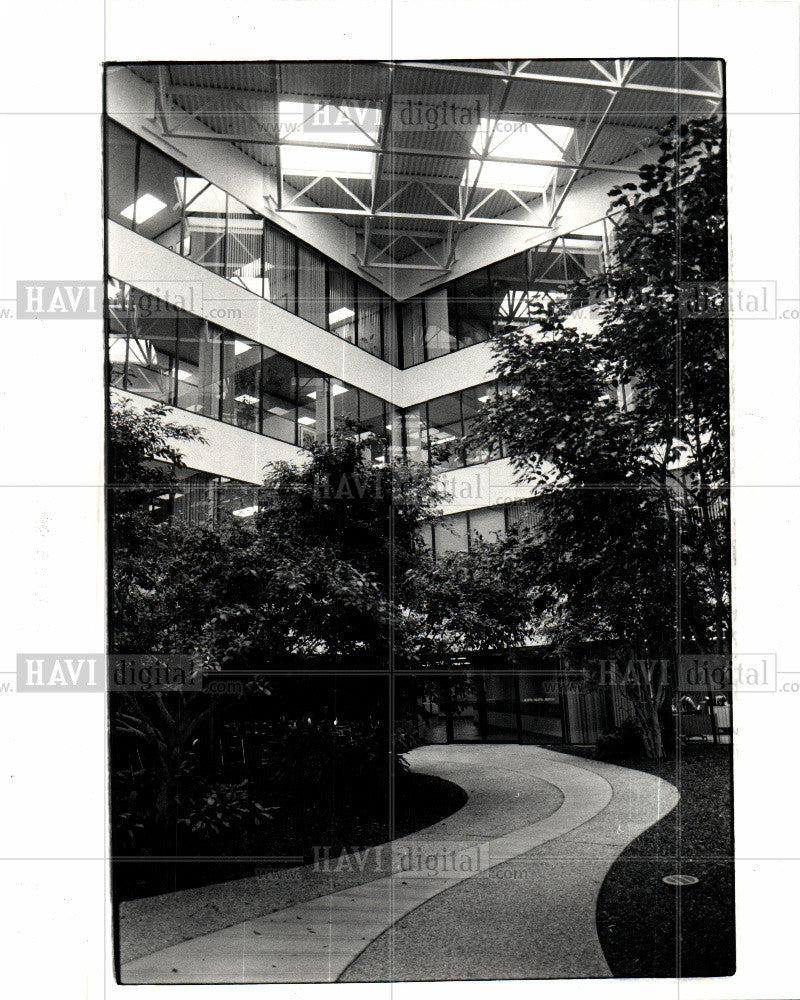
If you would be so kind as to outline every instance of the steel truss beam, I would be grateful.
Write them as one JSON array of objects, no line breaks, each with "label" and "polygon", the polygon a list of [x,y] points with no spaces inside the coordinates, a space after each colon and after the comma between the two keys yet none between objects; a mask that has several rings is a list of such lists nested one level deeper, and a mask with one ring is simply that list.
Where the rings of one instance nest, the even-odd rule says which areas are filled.
[{"label": "steel truss beam", "polygon": [[597,78],[570,77],[556,74],[534,73],[519,70],[511,72],[505,70],[449,64],[421,62],[406,62],[394,63],[384,62],[384,65],[393,65],[399,68],[409,68],[483,77],[505,79],[511,77],[516,80],[606,90],[610,89],[684,97],[692,97],[721,100],[723,95],[717,88],[710,90],[703,90],[638,83],[626,83],[618,77],[615,79],[607,73]]},{"label": "steel truss beam", "polygon": [[[207,140],[275,148],[278,213],[319,214],[364,219],[362,255],[354,255],[363,269],[397,267],[445,272],[452,267],[458,235],[469,225],[495,225],[553,231],[563,205],[579,176],[586,171],[638,176],[638,169],[614,164],[589,162],[590,155],[621,95],[630,92],[697,98],[716,104],[723,98],[721,72],[717,84],[686,60],[696,80],[710,89],[703,90],[635,82],[648,64],[647,60],[588,60],[597,75],[596,79],[527,71],[531,61],[496,61],[493,68],[422,62],[383,62],[388,74],[381,104],[381,132],[374,143],[367,134],[357,143],[322,143],[310,138],[288,140],[282,136],[183,132],[194,112],[169,113],[169,102],[190,96],[199,98],[206,106],[221,98],[234,104],[238,112],[252,119],[258,127],[257,109],[247,107],[248,101],[268,102],[276,116],[282,91],[281,66],[276,67],[275,91],[240,91],[235,89],[171,84],[161,66],[154,84],[156,115],[165,139]],[[494,135],[487,134],[482,149],[459,152],[391,146],[391,119],[396,70],[407,68],[503,81],[499,100],[485,112],[496,121],[502,116],[514,83],[524,81],[583,88],[588,100],[597,89],[609,96],[601,113],[586,107],[583,113],[585,132],[581,138],[576,126],[576,148],[572,158],[518,158],[490,152]],[[284,172],[281,153],[286,146],[373,153],[374,161],[368,194],[356,193],[343,178],[332,172],[309,173],[298,190],[287,184]],[[546,189],[540,192],[523,191],[504,186],[481,188],[481,176],[486,162],[549,167],[554,168]],[[386,168],[385,159],[399,157],[437,161],[478,162],[477,173],[468,184],[463,177],[426,178],[396,174],[394,161]],[[353,203],[347,208],[300,203],[324,178],[330,180]],[[397,198],[416,185],[442,207],[432,211],[399,211],[392,208]],[[517,219],[487,217],[479,212],[499,192],[505,193],[526,211]],[[382,231],[375,227],[382,220],[447,222],[445,233]],[[402,239],[408,239],[426,262],[401,264],[389,258],[389,251]],[[436,248],[426,247],[420,240],[428,236],[442,240]],[[389,242],[379,249],[373,245],[373,236],[389,236]],[[330,97],[314,98],[335,107],[348,102]],[[380,186],[388,181],[394,182],[382,196]],[[448,196],[456,186],[456,205]],[[179,117],[181,130],[169,127]],[[564,184],[562,170],[569,173]]]},{"label": "steel truss beam", "polygon": [[[370,152],[377,155],[380,151],[377,146],[341,143],[322,143],[305,140],[282,142],[278,140],[237,134],[207,134],[179,132],[169,128],[164,134],[165,139],[175,139],[218,141],[248,145],[261,145],[279,148],[284,146],[297,147],[323,148],[330,150],[348,150],[362,152]],[[493,163],[504,163],[574,169],[579,168],[595,171],[634,175],[638,175],[638,170],[612,164],[592,163],[580,165],[574,160],[561,160],[538,158],[521,158],[492,155],[490,158]],[[393,146],[383,152],[393,156],[403,156],[463,161],[479,159],[475,154],[409,148]],[[439,183],[439,178],[431,178],[432,182]]]}]

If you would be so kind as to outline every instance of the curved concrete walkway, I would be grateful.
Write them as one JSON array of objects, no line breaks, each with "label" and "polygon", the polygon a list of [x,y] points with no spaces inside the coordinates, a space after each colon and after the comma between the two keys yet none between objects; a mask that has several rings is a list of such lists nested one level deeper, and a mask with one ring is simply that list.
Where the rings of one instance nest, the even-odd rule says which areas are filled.
[{"label": "curved concrete walkway", "polygon": [[633,838],[673,809],[679,798],[674,787],[648,774],[556,753],[539,747],[507,745],[422,747],[408,755],[413,769],[455,781],[471,793],[463,809],[435,825],[391,844],[389,874],[294,905],[172,946],[122,965],[123,983],[242,983],[592,977],[610,976],[595,931],[595,906],[602,880],[616,857]]}]

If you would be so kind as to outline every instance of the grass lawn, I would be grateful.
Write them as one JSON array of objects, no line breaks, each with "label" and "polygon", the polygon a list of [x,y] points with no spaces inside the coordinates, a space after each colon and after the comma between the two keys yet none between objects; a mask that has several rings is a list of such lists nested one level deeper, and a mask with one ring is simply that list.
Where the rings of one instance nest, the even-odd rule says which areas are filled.
[{"label": "grass lawn", "polygon": [[[678,756],[658,766],[640,762],[621,762],[625,765],[655,774],[679,788],[681,800],[676,810],[631,843],[609,871],[601,890],[597,910],[598,933],[610,970],[617,977],[731,976],[735,971],[734,878],[732,828],[732,746],[691,743],[678,747]],[[697,884],[680,888],[663,884],[662,877],[679,872],[700,879]]]}]

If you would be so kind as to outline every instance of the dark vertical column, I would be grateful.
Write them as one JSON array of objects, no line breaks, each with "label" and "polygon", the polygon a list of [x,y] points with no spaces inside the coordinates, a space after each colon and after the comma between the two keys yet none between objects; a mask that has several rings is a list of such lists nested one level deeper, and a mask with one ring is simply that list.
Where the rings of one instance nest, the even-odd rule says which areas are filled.
[{"label": "dark vertical column", "polygon": [[478,719],[480,738],[482,742],[488,742],[488,728],[487,707],[485,681],[483,674],[479,674],[476,678],[477,704],[478,706]]},{"label": "dark vertical column", "polygon": [[453,707],[452,688],[449,679],[444,679],[444,699],[445,719],[446,741],[449,745],[454,742]]},{"label": "dark vertical column", "polygon": [[522,744],[523,740],[521,701],[521,693],[518,673],[514,673],[513,678],[514,704],[515,710],[516,724],[517,742]]}]

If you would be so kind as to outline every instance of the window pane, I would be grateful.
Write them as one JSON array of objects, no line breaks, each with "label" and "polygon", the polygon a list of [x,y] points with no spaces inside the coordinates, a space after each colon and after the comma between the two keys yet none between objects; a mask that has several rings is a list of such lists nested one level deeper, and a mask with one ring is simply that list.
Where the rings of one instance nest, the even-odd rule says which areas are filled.
[{"label": "window pane", "polygon": [[392,426],[387,417],[384,400],[362,390],[359,390],[359,423],[365,435],[373,435],[381,440],[372,447],[372,460],[380,462],[385,460],[387,448],[391,440]]},{"label": "window pane", "polygon": [[267,222],[265,238],[265,264],[264,297],[285,309],[295,313],[295,279],[296,275],[295,250],[295,241],[291,236]]},{"label": "window pane", "polygon": [[213,490],[216,477],[207,473],[188,470],[177,470],[176,474],[180,481],[176,485],[173,496],[173,516],[189,523],[199,524],[214,519],[214,495]]},{"label": "window pane", "polygon": [[298,441],[301,447],[309,447],[314,443],[324,443],[328,438],[329,417],[328,392],[328,379],[319,372],[304,365],[298,365],[297,385]]},{"label": "window pane", "polygon": [[142,235],[172,249],[179,249],[182,237],[181,210],[179,195],[184,183],[184,167],[165,155],[142,142],[140,151],[139,170],[135,209],[135,230]]},{"label": "window pane", "polygon": [[381,315],[383,304],[383,298],[379,292],[366,282],[358,280],[358,346],[376,356],[381,358]]},{"label": "window pane", "polygon": [[528,269],[527,254],[523,253],[492,265],[490,270],[491,276],[492,314],[495,330],[510,330],[521,329],[529,325],[530,310],[528,292]]},{"label": "window pane", "polygon": [[128,228],[133,228],[133,218],[136,152],[137,138],[109,120],[106,125],[105,178],[109,219]]},{"label": "window pane", "polygon": [[222,362],[223,376],[222,420],[249,430],[258,431],[260,427],[259,411],[260,407],[259,395],[261,380],[261,349],[259,345],[240,337],[226,333],[223,338]]},{"label": "window pane", "polygon": [[[109,348],[112,385],[167,404],[173,404],[176,367],[176,310],[151,296],[131,288],[127,296],[119,292],[120,305],[110,309],[109,328]],[[120,326],[124,323],[126,332],[122,335]]]},{"label": "window pane", "polygon": [[258,501],[258,488],[253,485],[221,477],[215,486],[216,498],[216,508],[218,514],[227,514],[244,519],[252,517],[257,513]]},{"label": "window pane", "polygon": [[220,417],[221,351],[222,330],[204,320],[187,313],[180,312],[178,319],[178,366],[177,405],[184,409],[216,419]]},{"label": "window pane", "polygon": [[185,209],[185,233],[182,249],[183,255],[218,274],[224,274],[224,254],[227,194],[204,179],[188,172],[184,183],[183,198]]},{"label": "window pane", "polygon": [[359,416],[358,397],[358,390],[335,379],[331,379],[331,398],[333,414],[334,429],[338,431],[353,430],[358,423]]},{"label": "window pane", "polygon": [[459,441],[462,435],[461,424],[460,394],[456,393],[428,401],[428,422],[431,453],[431,460],[436,464],[441,464],[448,469],[462,464]]},{"label": "window pane", "polygon": [[[469,432],[473,423],[475,416],[495,394],[495,383],[492,382],[462,390],[462,409],[465,435]],[[496,448],[475,448],[466,450],[465,457],[467,463],[487,462],[491,457],[497,457],[500,449]]]},{"label": "window pane", "polygon": [[426,419],[426,408],[425,403],[406,408],[403,415],[406,459],[410,462],[427,462],[429,457],[427,424]]},{"label": "window pane", "polygon": [[491,304],[488,269],[481,269],[452,283],[449,289],[451,306],[454,306],[457,323],[458,346],[461,348],[487,340],[491,335]]},{"label": "window pane", "polygon": [[353,275],[348,271],[334,264],[329,264],[328,270],[329,276],[329,306],[327,329],[341,338],[351,343],[355,343],[355,281]]},{"label": "window pane", "polygon": [[423,340],[424,306],[423,300],[418,299],[405,302],[401,305],[403,348],[403,357],[404,367],[409,367],[424,361]]},{"label": "window pane", "polygon": [[293,360],[264,347],[264,357],[262,371],[262,433],[272,437],[295,445],[296,394],[295,365]]},{"label": "window pane", "polygon": [[238,201],[228,197],[227,228],[226,276],[259,296],[263,295],[262,268],[262,239],[264,220]]},{"label": "window pane", "polygon": [[319,255],[315,254],[302,245],[298,244],[298,270],[297,274],[298,284],[298,315],[319,327],[327,330],[327,317],[325,311],[325,262]]},{"label": "window pane", "polygon": [[383,322],[383,359],[393,365],[398,366],[398,340],[397,317],[397,306],[395,302],[384,297],[382,306]]},{"label": "window pane", "polygon": [[448,313],[447,289],[440,289],[427,294],[425,300],[426,323],[425,332],[425,359],[429,360],[449,353],[456,349],[455,334],[451,334]]}]

